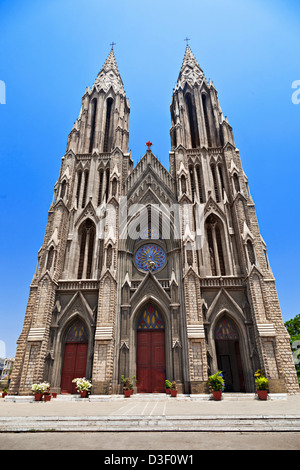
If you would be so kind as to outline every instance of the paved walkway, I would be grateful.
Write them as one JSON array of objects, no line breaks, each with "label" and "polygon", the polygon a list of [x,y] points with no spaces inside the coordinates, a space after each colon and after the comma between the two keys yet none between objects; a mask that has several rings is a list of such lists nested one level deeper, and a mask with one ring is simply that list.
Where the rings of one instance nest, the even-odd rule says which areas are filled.
[{"label": "paved walkway", "polygon": [[260,449],[264,450],[281,449],[300,450],[300,395],[277,395],[266,401],[257,400],[254,395],[225,394],[221,402],[209,401],[207,396],[180,396],[172,398],[163,394],[155,395],[135,395],[128,399],[121,396],[92,396],[88,399],[61,396],[48,402],[34,402],[31,397],[24,397],[0,399],[0,449],[102,449],[117,450],[144,449],[149,453],[151,449],[195,449],[199,450],[210,449]]}]

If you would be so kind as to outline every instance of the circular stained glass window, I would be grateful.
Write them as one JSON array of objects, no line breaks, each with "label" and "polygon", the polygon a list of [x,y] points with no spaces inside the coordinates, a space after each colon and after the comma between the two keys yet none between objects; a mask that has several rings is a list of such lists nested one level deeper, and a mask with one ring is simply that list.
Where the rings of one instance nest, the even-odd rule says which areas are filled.
[{"label": "circular stained glass window", "polygon": [[135,256],[135,260],[137,267],[145,271],[150,271],[154,272],[163,267],[165,263],[166,259],[166,255],[163,249],[159,246],[153,243],[149,243],[140,247],[137,251]]}]

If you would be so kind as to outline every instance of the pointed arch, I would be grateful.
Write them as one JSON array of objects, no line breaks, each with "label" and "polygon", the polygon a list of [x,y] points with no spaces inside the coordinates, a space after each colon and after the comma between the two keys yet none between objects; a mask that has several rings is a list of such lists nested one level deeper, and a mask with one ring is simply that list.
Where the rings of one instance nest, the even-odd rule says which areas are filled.
[{"label": "pointed arch", "polygon": [[206,132],[207,137],[208,147],[212,147],[211,134],[209,122],[208,114],[207,99],[207,95],[204,93],[201,94],[201,95],[203,111],[204,115],[204,120]]}]

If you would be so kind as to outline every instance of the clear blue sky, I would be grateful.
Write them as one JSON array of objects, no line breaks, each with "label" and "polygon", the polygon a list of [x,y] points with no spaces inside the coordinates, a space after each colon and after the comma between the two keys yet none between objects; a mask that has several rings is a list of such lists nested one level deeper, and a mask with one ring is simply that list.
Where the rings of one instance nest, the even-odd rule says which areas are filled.
[{"label": "clear blue sky", "polygon": [[154,0],[147,2],[132,0],[110,2],[99,0],[1,0],[0,5],[0,79],[6,84],[6,105],[0,104],[0,148],[1,170],[0,203],[1,243],[0,300],[0,339],[6,343],[6,356],[15,355],[16,341],[21,331],[31,282],[36,265],[37,253],[43,242],[46,220],[68,135],[78,115],[85,87],[93,83],[109,52],[111,41],[116,42],[115,55],[131,107],[130,124],[130,145],[135,163],[143,156],[148,138],[153,142],[152,152],[169,168],[170,100],[184,56],[186,35],[190,38],[190,46],[207,78],[211,78],[217,88],[222,109],[231,124],[256,207],[262,236],[267,244],[270,263],[275,275],[284,321],[300,313],[299,288],[299,174],[300,106],[292,103],[292,82],[300,79],[300,2],[289,0]]}]

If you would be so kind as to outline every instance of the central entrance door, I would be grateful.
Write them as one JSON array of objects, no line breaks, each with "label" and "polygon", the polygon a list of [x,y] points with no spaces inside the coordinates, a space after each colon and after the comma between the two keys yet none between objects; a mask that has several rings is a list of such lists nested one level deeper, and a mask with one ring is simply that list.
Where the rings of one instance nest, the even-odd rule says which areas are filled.
[{"label": "central entrance door", "polygon": [[215,334],[215,340],[217,357],[218,369],[222,370],[225,383],[225,392],[245,392],[244,377],[242,364],[239,345],[239,337],[236,329],[231,321],[228,318],[224,317],[218,323]]},{"label": "central entrance door", "polygon": [[162,393],[165,389],[165,338],[164,323],[157,309],[150,303],[143,311],[138,321],[137,334],[137,387],[139,393]]},{"label": "central entrance door", "polygon": [[78,393],[76,389],[76,384],[71,381],[75,378],[85,377],[86,375],[87,353],[88,349],[87,334],[84,325],[80,322],[75,322],[69,330],[66,337],[64,356],[61,381],[61,393],[67,393],[71,394]]}]

